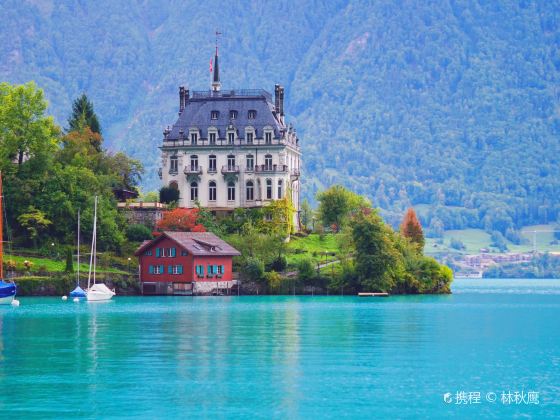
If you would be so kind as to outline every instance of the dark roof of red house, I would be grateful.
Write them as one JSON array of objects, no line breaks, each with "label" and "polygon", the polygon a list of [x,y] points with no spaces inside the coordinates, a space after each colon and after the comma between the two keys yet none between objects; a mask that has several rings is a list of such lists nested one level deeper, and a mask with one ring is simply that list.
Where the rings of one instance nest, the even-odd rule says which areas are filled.
[{"label": "dark roof of red house", "polygon": [[240,256],[240,252],[211,232],[174,232],[166,231],[151,241],[144,241],[140,247],[136,250],[135,255],[139,255],[147,249],[151,247],[166,237],[177,243],[178,245],[194,255],[208,256],[212,255],[225,256]]}]

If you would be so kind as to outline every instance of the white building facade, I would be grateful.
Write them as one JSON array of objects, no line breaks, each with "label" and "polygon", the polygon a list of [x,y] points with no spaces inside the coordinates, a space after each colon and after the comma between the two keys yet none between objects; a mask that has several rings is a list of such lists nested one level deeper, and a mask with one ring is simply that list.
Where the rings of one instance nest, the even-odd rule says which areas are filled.
[{"label": "white building facade", "polygon": [[276,84],[273,99],[271,94],[263,90],[221,90],[219,78],[218,57],[216,52],[214,64],[214,75],[211,91],[191,91],[183,87],[179,88],[179,117],[176,123],[165,130],[161,152],[161,166],[159,173],[163,186],[179,189],[179,206],[191,208],[199,205],[215,212],[230,212],[237,208],[263,207],[275,200],[289,196],[294,208],[294,226],[299,229],[301,151],[295,129],[285,123],[283,106],[284,98],[284,88]]}]

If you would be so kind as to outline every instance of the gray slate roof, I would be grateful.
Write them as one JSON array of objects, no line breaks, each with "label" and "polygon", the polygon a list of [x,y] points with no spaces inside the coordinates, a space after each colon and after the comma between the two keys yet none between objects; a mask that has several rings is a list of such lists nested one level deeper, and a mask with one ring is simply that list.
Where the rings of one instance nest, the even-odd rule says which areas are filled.
[{"label": "gray slate roof", "polygon": [[[190,127],[199,129],[201,138],[208,138],[208,128],[212,126],[219,130],[219,138],[225,138],[227,127],[231,122],[238,132],[238,137],[245,138],[245,127],[250,126],[256,128],[256,137],[262,138],[264,126],[271,126],[274,130],[274,137],[280,137],[280,130],[284,128],[274,115],[274,105],[265,96],[253,95],[249,96],[237,95],[230,97],[213,97],[209,95],[204,98],[190,98],[187,102],[185,108],[172,128],[167,140],[179,140],[179,129],[183,130],[183,137],[188,138]],[[248,110],[256,110],[256,119],[248,119]],[[236,110],[238,114],[236,120],[230,120],[230,110]],[[211,120],[211,111],[218,111],[220,117],[216,120]]]},{"label": "gray slate roof", "polygon": [[146,249],[147,249],[164,237],[170,238],[183,248],[193,255],[206,256],[239,256],[241,253],[211,232],[177,232],[165,231],[163,234],[150,241],[144,241],[134,254],[139,255]]}]

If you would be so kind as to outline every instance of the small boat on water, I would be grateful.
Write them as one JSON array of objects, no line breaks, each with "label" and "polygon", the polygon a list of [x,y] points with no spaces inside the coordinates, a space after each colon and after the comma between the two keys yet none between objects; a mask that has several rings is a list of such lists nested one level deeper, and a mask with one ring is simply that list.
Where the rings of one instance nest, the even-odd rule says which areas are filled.
[{"label": "small boat on water", "polygon": [[3,205],[2,180],[1,173],[0,174],[0,304],[12,304],[17,292],[17,288],[14,282],[6,281],[4,280],[3,263],[3,220],[4,216]]},{"label": "small boat on water", "polygon": [[[97,220],[97,209],[98,197],[95,195],[93,232],[88,277],[88,287],[86,291],[86,296],[88,301],[102,301],[109,300],[116,294],[114,290],[110,290],[104,283],[96,283],[96,254]],[[93,283],[90,287],[91,281]]]},{"label": "small boat on water", "polygon": [[80,228],[80,212],[78,209],[78,215],[77,238],[77,272],[76,285],[75,289],[70,292],[69,294],[71,298],[76,298],[83,299],[87,297],[85,292],[80,286]]}]

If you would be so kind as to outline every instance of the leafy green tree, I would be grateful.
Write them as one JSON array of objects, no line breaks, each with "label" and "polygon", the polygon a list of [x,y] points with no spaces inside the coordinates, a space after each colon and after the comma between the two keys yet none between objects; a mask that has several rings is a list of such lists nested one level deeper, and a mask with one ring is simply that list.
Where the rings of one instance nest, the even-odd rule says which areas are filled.
[{"label": "leafy green tree", "polygon": [[351,215],[360,209],[370,207],[370,203],[365,198],[350,191],[339,185],[334,185],[326,190],[317,194],[317,199],[319,202],[318,214],[324,226],[331,226],[337,233],[349,219]]},{"label": "leafy green tree", "polygon": [[379,291],[388,292],[394,287],[395,283],[392,272],[396,266],[398,257],[394,246],[392,240],[393,233],[389,227],[383,223],[381,218],[375,210],[364,212],[360,212],[353,218],[352,225],[352,235],[356,251],[355,260],[356,273],[363,287],[372,291]]},{"label": "leafy green tree", "polygon": [[303,227],[309,229],[312,222],[313,215],[313,211],[307,199],[304,199],[301,205],[300,216],[300,220]]},{"label": "leafy green tree", "polygon": [[34,163],[40,168],[44,169],[47,165],[58,144],[60,131],[54,123],[53,117],[45,116],[47,106],[42,89],[37,88],[35,83],[31,82],[23,85],[11,85],[7,83],[0,83],[0,168],[5,172],[11,172],[12,162],[16,161],[20,169],[26,160],[35,158]]},{"label": "leafy green tree", "polygon": [[139,242],[152,239],[152,231],[146,226],[142,224],[130,224],[126,229],[126,236],[129,241],[135,242]]},{"label": "leafy green tree", "polygon": [[47,220],[45,213],[39,210],[32,206],[27,209],[27,213],[22,214],[18,217],[18,221],[23,228],[26,229],[30,237],[36,246],[36,242],[38,237],[40,233],[48,228],[52,223],[48,218]]},{"label": "leafy green tree", "polygon": [[162,187],[159,192],[159,201],[162,203],[170,204],[168,203],[178,202],[179,198],[179,190],[176,188],[166,187]]},{"label": "leafy green tree", "polygon": [[[75,131],[80,130],[87,126],[95,133],[101,134],[101,129],[98,118],[94,110],[93,105],[84,92],[82,95],[74,100],[72,107],[72,113],[68,121],[68,131]],[[99,152],[101,148],[99,144]]]},{"label": "leafy green tree", "polygon": [[268,285],[270,290],[274,292],[278,292],[280,290],[282,282],[282,278],[280,274],[275,271],[271,271],[266,273],[265,274],[265,278],[266,282]]}]

